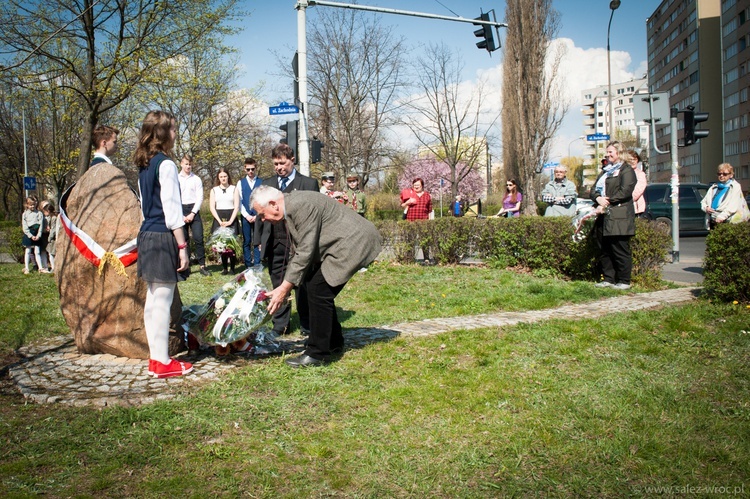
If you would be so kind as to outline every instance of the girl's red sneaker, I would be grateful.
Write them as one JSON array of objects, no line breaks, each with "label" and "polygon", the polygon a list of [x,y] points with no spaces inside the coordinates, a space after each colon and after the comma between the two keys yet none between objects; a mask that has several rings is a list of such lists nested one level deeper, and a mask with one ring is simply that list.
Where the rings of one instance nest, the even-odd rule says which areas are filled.
[{"label": "girl's red sneaker", "polygon": [[158,378],[164,378],[183,375],[193,371],[193,364],[186,362],[181,362],[174,359],[170,359],[170,364],[164,364],[157,360],[149,359],[149,365],[148,374],[153,377]]}]

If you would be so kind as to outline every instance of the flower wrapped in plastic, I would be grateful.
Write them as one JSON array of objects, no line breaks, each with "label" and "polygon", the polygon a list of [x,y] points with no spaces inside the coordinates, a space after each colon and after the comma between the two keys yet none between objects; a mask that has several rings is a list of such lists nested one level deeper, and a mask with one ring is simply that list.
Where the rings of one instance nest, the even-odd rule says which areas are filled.
[{"label": "flower wrapped in plastic", "polygon": [[262,267],[258,266],[246,270],[227,283],[204,305],[194,305],[183,308],[183,319],[188,331],[197,337],[203,344],[224,346],[242,343],[236,350],[252,353],[271,353],[276,346],[274,333],[263,325],[271,319],[267,310],[266,293],[270,288],[267,275],[262,271]]},{"label": "flower wrapped in plastic", "polygon": [[224,255],[239,257],[241,253],[241,245],[238,240],[235,230],[231,227],[218,227],[208,239],[207,244],[211,251],[217,256]]},{"label": "flower wrapped in plastic", "polygon": [[572,236],[573,241],[577,243],[582,241],[587,237],[594,225],[597,216],[603,212],[600,208],[595,208],[592,206],[586,206],[579,211],[572,219],[572,224],[574,228],[574,233]]}]

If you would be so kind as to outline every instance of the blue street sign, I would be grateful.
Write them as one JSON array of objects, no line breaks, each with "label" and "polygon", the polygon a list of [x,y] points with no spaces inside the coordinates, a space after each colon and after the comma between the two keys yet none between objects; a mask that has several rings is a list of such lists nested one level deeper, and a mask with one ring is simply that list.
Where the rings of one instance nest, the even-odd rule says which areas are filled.
[{"label": "blue street sign", "polygon": [[25,191],[26,190],[36,190],[37,180],[36,182],[36,177],[32,177],[26,176],[23,181]]},{"label": "blue street sign", "polygon": [[299,113],[299,109],[297,106],[288,104],[287,102],[280,102],[279,106],[275,106],[269,107],[269,114],[273,115],[294,114]]},{"label": "blue street sign", "polygon": [[606,141],[610,140],[610,134],[596,133],[594,134],[590,134],[586,136],[587,141],[595,141],[593,142],[600,141]]},{"label": "blue street sign", "polygon": [[560,166],[560,163],[558,162],[548,162],[543,164],[543,169],[552,169],[558,166]]}]

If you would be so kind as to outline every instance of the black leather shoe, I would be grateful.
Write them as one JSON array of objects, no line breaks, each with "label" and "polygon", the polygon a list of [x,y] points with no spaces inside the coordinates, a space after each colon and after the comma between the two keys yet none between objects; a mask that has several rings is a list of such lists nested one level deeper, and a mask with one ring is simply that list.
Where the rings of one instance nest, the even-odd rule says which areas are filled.
[{"label": "black leather shoe", "polygon": [[200,267],[200,274],[204,276],[210,276],[211,274],[211,272],[207,269],[204,267]]},{"label": "black leather shoe", "polygon": [[291,367],[296,368],[303,367],[318,366],[323,365],[327,363],[327,361],[314,358],[307,355],[303,353],[299,356],[287,358],[284,362]]}]

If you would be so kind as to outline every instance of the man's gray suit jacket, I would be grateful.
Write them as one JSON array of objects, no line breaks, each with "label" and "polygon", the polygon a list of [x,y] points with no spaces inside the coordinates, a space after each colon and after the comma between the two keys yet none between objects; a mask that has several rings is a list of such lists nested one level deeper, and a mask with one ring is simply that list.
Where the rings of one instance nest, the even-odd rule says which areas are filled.
[{"label": "man's gray suit jacket", "polygon": [[301,284],[307,271],[311,266],[319,264],[324,278],[329,285],[334,287],[345,284],[357,271],[373,262],[380,252],[382,244],[382,239],[377,228],[350,208],[325,195],[306,191],[296,191],[284,195],[286,225],[294,246],[294,254],[289,263],[285,275],[285,280],[297,286]]}]

